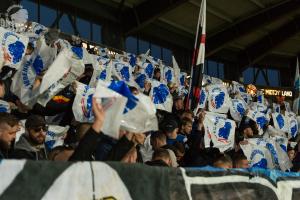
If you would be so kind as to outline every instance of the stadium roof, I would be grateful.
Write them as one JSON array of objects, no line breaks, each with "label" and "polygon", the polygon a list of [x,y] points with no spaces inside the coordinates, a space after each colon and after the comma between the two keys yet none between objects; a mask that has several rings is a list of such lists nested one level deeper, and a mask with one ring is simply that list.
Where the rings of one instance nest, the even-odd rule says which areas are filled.
[{"label": "stadium roof", "polygon": [[[290,63],[300,53],[300,0],[207,0],[207,37],[206,56],[212,58],[228,60],[237,63],[241,68],[259,63],[262,66],[283,67]],[[70,1],[66,0],[41,1],[46,4],[59,5],[61,9],[71,11],[97,21],[109,22],[113,25],[121,27],[122,32],[125,36],[132,35],[138,35],[152,41],[191,50],[193,47],[197,21],[201,0],[93,0],[87,0],[83,1],[75,0]]]}]

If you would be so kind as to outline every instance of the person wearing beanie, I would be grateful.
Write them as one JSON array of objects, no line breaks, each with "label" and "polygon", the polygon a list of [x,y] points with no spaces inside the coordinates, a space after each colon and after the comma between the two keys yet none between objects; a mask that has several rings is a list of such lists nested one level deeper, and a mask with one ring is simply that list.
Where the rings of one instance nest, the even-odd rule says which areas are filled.
[{"label": "person wearing beanie", "polygon": [[25,123],[25,133],[20,137],[19,141],[15,144],[15,148],[11,156],[13,158],[20,159],[41,160],[46,160],[47,158],[47,152],[44,144],[46,136],[47,128],[46,122],[44,118],[45,117],[43,117],[39,115],[30,115],[27,119]]},{"label": "person wearing beanie", "polygon": [[162,130],[167,137],[167,143],[168,145],[172,145],[177,141],[184,144],[187,140],[186,136],[178,134],[178,130],[179,130],[177,121],[176,120],[171,118],[172,119],[165,119],[162,123]]}]

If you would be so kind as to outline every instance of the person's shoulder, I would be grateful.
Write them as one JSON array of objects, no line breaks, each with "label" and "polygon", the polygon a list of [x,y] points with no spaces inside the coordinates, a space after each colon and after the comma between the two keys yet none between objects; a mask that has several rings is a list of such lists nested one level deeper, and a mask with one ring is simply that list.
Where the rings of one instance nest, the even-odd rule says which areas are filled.
[{"label": "person's shoulder", "polygon": [[186,142],[187,138],[185,135],[179,134],[178,133],[176,140],[180,142]]}]

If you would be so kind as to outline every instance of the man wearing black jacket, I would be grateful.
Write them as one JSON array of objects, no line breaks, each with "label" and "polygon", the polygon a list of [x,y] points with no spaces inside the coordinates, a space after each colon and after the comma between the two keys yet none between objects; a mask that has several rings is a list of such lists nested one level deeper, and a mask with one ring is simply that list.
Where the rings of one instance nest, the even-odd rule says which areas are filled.
[{"label": "man wearing black jacket", "polygon": [[91,156],[96,149],[97,145],[103,134],[102,132],[101,134],[101,129],[103,125],[105,114],[105,113],[101,105],[102,104],[97,103],[95,98],[93,98],[92,104],[92,108],[95,118],[94,122],[92,126],[80,141],[78,146],[75,150],[74,152],[69,159],[69,161],[83,161],[92,160]]},{"label": "man wearing black jacket", "polygon": [[16,134],[19,129],[19,122],[13,115],[6,113],[0,113],[0,159],[9,158],[8,153],[9,150],[12,145],[13,141],[15,140]]}]

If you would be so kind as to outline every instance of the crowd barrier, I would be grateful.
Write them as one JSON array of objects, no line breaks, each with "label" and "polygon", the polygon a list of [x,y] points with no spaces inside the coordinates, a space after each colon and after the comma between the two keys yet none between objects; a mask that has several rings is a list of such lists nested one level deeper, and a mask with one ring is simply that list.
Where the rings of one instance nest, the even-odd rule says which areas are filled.
[{"label": "crowd barrier", "polygon": [[237,169],[227,170],[209,167],[199,168],[190,168],[186,169],[182,168],[152,167],[140,164],[124,164],[117,162],[61,162],[14,160],[2,160],[0,164],[0,199],[21,199],[25,200],[52,199],[71,199],[116,200],[123,199],[154,200],[219,199],[273,199],[285,199],[294,200],[299,199],[300,191],[300,173],[285,173],[280,171],[256,169],[241,170]]}]

